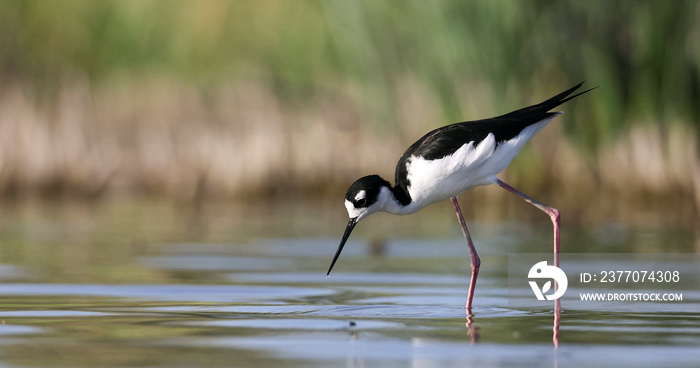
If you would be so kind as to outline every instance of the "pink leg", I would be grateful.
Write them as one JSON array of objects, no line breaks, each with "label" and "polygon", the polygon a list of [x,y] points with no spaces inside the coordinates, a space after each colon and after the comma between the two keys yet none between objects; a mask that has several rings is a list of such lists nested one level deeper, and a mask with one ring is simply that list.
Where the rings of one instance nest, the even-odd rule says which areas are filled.
[{"label": "pink leg", "polygon": [[[499,179],[497,183],[499,186],[519,196],[529,203],[548,214],[553,224],[554,240],[554,266],[559,267],[559,254],[560,232],[560,214],[558,210],[548,206],[534,199],[505,183]],[[555,302],[555,312],[561,312],[560,300],[558,298]],[[555,287],[556,289],[556,282]]]},{"label": "pink leg", "polygon": [[554,347],[558,349],[559,343],[559,330],[560,326],[561,310],[559,299],[556,300],[555,307],[554,319],[553,330],[553,339]]},{"label": "pink leg", "polygon": [[467,242],[470,254],[471,262],[471,277],[469,285],[467,302],[466,305],[466,309],[469,314],[471,313],[472,303],[476,282],[480,267],[481,262],[471,238],[466,223],[464,219],[456,196],[450,198],[455,208],[456,214]]}]

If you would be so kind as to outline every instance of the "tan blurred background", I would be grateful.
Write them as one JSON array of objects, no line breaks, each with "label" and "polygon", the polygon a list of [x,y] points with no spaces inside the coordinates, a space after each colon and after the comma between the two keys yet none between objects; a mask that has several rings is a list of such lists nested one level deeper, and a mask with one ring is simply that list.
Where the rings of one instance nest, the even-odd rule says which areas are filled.
[{"label": "tan blurred background", "polygon": [[[266,203],[294,198],[340,201],[348,185],[362,174],[377,173],[393,181],[393,167],[405,148],[427,131],[444,124],[501,114],[545,99],[581,81],[600,88],[561,107],[566,112],[530,143],[503,176],[504,180],[545,201],[555,203],[584,219],[604,214],[622,217],[657,211],[665,220],[695,226],[700,208],[700,157],[698,145],[700,102],[700,1],[434,1],[221,1],[124,0],[120,1],[0,1],[0,193],[5,201],[50,201],[60,197],[86,201],[151,197],[183,203],[255,201]],[[504,202],[499,190],[470,198],[474,209]]]}]

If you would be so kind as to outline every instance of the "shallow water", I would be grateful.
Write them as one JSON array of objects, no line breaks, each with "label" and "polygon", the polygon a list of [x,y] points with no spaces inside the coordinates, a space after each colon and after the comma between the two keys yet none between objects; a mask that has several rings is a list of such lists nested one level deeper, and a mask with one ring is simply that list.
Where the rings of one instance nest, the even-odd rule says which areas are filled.
[{"label": "shallow water", "polygon": [[[474,302],[473,319],[469,329],[464,308],[468,278],[468,253],[455,222],[437,226],[442,235],[375,237],[368,226],[354,235],[329,278],[324,275],[338,241],[333,232],[342,230],[342,217],[317,220],[318,231],[301,234],[288,230],[264,231],[255,227],[266,222],[246,211],[245,219],[215,217],[194,229],[182,225],[191,221],[165,210],[97,208],[34,213],[30,210],[5,212],[0,236],[3,262],[0,266],[0,367],[177,366],[372,367],[497,366],[541,367],[598,366],[621,367],[696,366],[700,360],[700,295],[696,283],[681,287],[683,303],[643,303],[590,310],[563,302],[557,349],[553,346],[553,308],[511,308],[507,276],[508,253],[545,252],[550,248],[547,221],[531,225],[513,223],[473,224],[472,231],[483,262]],[[662,239],[673,243],[659,248],[694,254],[693,237],[680,229],[601,229],[563,233],[563,249],[622,252],[651,248]],[[388,233],[401,235],[403,226],[420,227],[427,217],[405,217],[403,223],[381,217],[376,224]],[[697,258],[687,257],[687,266],[697,269]],[[269,223],[279,223],[286,215],[269,216]],[[449,212],[438,221],[454,221]]]}]

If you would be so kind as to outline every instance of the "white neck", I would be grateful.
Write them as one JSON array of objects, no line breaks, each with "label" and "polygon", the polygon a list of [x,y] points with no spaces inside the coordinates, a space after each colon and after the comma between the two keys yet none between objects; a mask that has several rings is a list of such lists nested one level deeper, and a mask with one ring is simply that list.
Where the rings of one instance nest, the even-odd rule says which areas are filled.
[{"label": "white neck", "polygon": [[405,215],[413,213],[417,211],[423,207],[416,204],[417,203],[412,202],[405,206],[400,203],[395,197],[393,193],[390,188],[386,187],[382,187],[378,196],[377,201],[378,206],[380,211],[386,212],[391,214],[400,215]]}]

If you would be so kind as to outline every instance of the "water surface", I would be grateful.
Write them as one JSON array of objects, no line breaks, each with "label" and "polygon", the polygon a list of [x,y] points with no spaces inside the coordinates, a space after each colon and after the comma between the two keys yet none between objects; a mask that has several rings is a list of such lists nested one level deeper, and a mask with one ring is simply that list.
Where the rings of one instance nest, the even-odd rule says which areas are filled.
[{"label": "water surface", "polygon": [[[500,366],[541,367],[599,366],[620,367],[697,366],[700,356],[700,296],[697,290],[684,289],[684,304],[640,303],[628,307],[590,310],[564,304],[559,327],[559,348],[553,347],[553,308],[515,308],[508,306],[507,253],[545,252],[550,248],[548,223],[476,223],[471,226],[483,262],[474,302],[474,316],[468,328],[464,307],[469,269],[468,252],[451,214],[377,220],[384,232],[373,232],[371,225],[359,229],[347,246],[330,278],[324,277],[343,225],[342,217],[319,218],[315,224],[283,223],[285,216],[262,216],[247,208],[244,218],[219,216],[222,212],[180,215],[166,208],[117,207],[34,213],[30,210],[6,212],[0,234],[2,257],[0,268],[0,367],[105,367],[185,366],[364,367]],[[670,241],[672,250],[693,253],[693,238],[681,229],[590,229],[564,230],[562,249],[621,252],[653,247],[668,249],[660,240]],[[416,233],[401,230],[412,226]],[[419,230],[432,227],[433,233]]]}]

